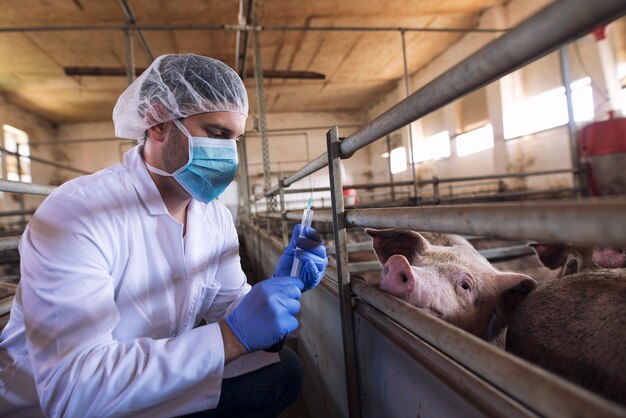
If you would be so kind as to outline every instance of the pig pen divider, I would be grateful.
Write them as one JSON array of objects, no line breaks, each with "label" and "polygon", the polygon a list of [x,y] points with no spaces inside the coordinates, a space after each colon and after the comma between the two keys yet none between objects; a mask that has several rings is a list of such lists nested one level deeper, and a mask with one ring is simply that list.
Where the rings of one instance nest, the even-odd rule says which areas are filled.
[{"label": "pig pen divider", "polygon": [[[353,303],[359,306],[372,305],[390,320],[387,324],[396,322],[396,308],[382,309],[376,302],[390,297],[376,290],[357,285],[351,287],[348,267],[346,229],[353,226],[388,227],[483,235],[504,238],[542,239],[604,245],[623,245],[626,229],[626,202],[622,200],[579,201],[532,204],[489,204],[453,207],[425,207],[350,209],[344,207],[340,160],[351,157],[355,152],[418,119],[556,49],[597,27],[621,16],[626,12],[626,0],[610,0],[591,2],[584,0],[558,0],[490,43],[404,99],[356,132],[340,141],[337,126],[327,133],[327,151],[275,186],[267,188],[254,202],[280,194],[281,212],[265,218],[266,228],[270,231],[272,218],[281,221],[283,243],[286,244],[287,219],[299,219],[300,213],[285,211],[285,188],[327,166],[329,170],[332,207],[331,213],[316,213],[315,221],[332,221],[336,252],[336,278],[340,308],[348,416],[357,417],[368,414],[361,407],[359,359],[355,340]],[[607,401],[570,385],[503,352],[498,352],[475,338],[425,315],[416,328],[405,322],[400,324],[462,366],[482,377],[535,413],[550,416],[577,416],[580,411],[602,411],[602,416],[624,416],[624,411]],[[548,392],[539,395],[532,384],[519,383],[528,369],[533,377],[540,380]],[[513,366],[519,378],[504,382]],[[579,176],[578,162],[572,155],[573,172]],[[374,310],[367,308],[359,308],[371,320]],[[462,351],[467,346],[472,355]]]}]

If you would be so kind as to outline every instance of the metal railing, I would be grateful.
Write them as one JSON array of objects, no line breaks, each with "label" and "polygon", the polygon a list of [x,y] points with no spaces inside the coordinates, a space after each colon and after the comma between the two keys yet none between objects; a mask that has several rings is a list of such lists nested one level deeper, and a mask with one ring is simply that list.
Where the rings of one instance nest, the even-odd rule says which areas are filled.
[{"label": "metal railing", "polygon": [[[425,207],[346,209],[344,205],[340,159],[348,158],[360,149],[402,127],[552,51],[598,26],[626,14],[626,0],[610,0],[591,3],[586,0],[561,0],[555,2],[461,62],[385,112],[355,133],[340,141],[337,126],[327,133],[327,151],[258,197],[281,196],[281,213],[266,217],[266,223],[275,218],[282,222],[283,241],[286,245],[286,220],[300,218],[300,213],[285,211],[285,197],[287,187],[328,165],[329,169],[332,211],[316,211],[316,220],[333,222],[336,256],[336,276],[340,307],[349,416],[361,417],[357,356],[354,331],[352,297],[356,295],[393,319],[388,325],[398,322],[438,350],[494,384],[540,415],[554,416],[558,415],[597,414],[604,416],[620,416],[623,412],[619,408],[502,352],[496,353],[478,340],[470,338],[462,331],[426,315],[414,326],[402,316],[396,319],[397,309],[384,304],[397,305],[398,301],[364,285],[350,282],[346,230],[352,226],[387,227],[490,236],[508,239],[532,239],[606,245],[626,246],[626,203],[625,199],[527,204],[490,204],[450,207]],[[522,373],[528,370],[540,380],[538,385],[507,381],[509,373]],[[386,336],[395,331],[386,329]],[[470,349],[465,351],[465,344],[470,344]],[[359,310],[369,312],[367,307]]]}]

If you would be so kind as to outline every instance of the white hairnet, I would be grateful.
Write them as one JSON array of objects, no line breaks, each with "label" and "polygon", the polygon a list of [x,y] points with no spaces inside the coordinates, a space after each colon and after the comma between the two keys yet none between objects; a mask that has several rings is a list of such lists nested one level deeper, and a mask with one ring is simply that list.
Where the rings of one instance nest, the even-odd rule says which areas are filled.
[{"label": "white hairnet", "polygon": [[148,128],[163,122],[206,112],[236,112],[248,116],[248,103],[246,90],[242,81],[233,69],[222,62],[212,58],[190,54],[171,54],[159,56],[119,97],[113,111],[113,119],[116,137],[134,139],[142,137]]}]

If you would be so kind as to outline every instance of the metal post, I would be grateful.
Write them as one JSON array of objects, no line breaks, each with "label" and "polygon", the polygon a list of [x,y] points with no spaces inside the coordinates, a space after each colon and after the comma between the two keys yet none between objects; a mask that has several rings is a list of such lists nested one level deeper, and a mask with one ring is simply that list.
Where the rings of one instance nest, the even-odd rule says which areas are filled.
[{"label": "metal post", "polygon": [[433,190],[433,196],[436,204],[438,204],[440,200],[439,197],[439,179],[437,176],[433,176],[432,180]]},{"label": "metal post", "polygon": [[249,183],[248,166],[246,140],[246,136],[244,135],[238,142],[239,171],[238,173],[239,187],[240,205],[239,212],[243,214],[244,217],[249,217],[251,212],[250,191]]},{"label": "metal post", "polygon": [[134,49],[132,33],[131,29],[127,29],[123,32],[125,32],[125,41],[127,61],[126,60],[127,68],[126,66],[128,82],[130,85],[135,79],[135,72]]},{"label": "metal post", "polygon": [[[16,142],[16,155],[17,165],[18,181],[22,182],[22,171],[21,160],[20,147],[20,143]],[[25,197],[23,193],[19,193],[19,204],[21,212],[25,212]],[[20,217],[21,228],[24,228],[26,224],[26,219],[23,213]]]},{"label": "metal post", "polygon": [[391,158],[391,146],[390,137],[388,134],[386,138],[387,149],[389,160],[388,158],[389,165],[388,163],[391,188],[391,198],[394,202],[395,200],[395,188],[393,182],[394,181],[392,169]]},{"label": "metal post", "polygon": [[285,197],[284,188],[284,183],[283,185],[284,178],[281,173],[279,181],[280,199],[281,222],[281,226],[283,245],[285,248],[289,244],[288,235],[288,227],[286,217]]},{"label": "metal post", "polygon": [[[413,149],[413,138],[411,126],[411,123],[407,124],[409,147],[409,161],[411,169],[413,184],[415,199],[415,203],[417,206],[419,198],[418,193],[418,188],[415,169]],[[408,69],[406,49],[405,34],[404,29],[401,33],[402,45],[403,57],[404,75],[405,93],[405,97],[409,97],[410,93],[410,88],[408,74]]]},{"label": "metal post", "polygon": [[[259,116],[259,128],[261,137],[264,179],[264,186],[265,192],[271,188],[270,161],[266,122],[265,103],[263,82],[262,59],[260,40],[260,32],[255,30],[253,34],[254,58],[254,72],[256,88],[258,110]],[[275,206],[275,196],[268,196],[267,201],[268,211],[274,210]],[[256,15],[254,19],[256,24]]]},{"label": "metal post", "polygon": [[577,130],[576,123],[574,117],[573,103],[572,99],[570,63],[569,56],[567,49],[567,44],[559,49],[559,54],[561,75],[565,90],[567,106],[568,120],[568,130],[570,145],[570,153],[572,168],[577,171],[573,176],[574,188],[581,188],[580,194],[587,195],[586,173],[580,171],[581,166],[578,149]]},{"label": "metal post", "polygon": [[347,238],[340,163],[339,146],[339,131],[337,125],[327,132],[327,150],[332,204],[333,226],[336,254],[336,266],[342,328],[347,396],[348,396],[348,410],[350,418],[360,418],[361,414],[360,407],[360,395],[358,377],[358,368],[354,330],[347,246]]}]

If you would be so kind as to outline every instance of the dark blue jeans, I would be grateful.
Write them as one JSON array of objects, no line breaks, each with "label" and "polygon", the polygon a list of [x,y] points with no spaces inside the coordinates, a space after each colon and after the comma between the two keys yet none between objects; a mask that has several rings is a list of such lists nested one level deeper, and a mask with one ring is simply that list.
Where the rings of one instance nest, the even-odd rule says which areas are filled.
[{"label": "dark blue jeans", "polygon": [[198,412],[184,417],[212,418],[223,417],[256,418],[275,417],[296,400],[303,384],[303,367],[301,361],[293,351],[285,346],[279,353],[282,362],[272,364],[247,374],[223,380],[222,385],[220,400],[216,409]]}]

